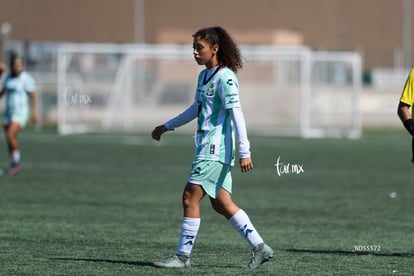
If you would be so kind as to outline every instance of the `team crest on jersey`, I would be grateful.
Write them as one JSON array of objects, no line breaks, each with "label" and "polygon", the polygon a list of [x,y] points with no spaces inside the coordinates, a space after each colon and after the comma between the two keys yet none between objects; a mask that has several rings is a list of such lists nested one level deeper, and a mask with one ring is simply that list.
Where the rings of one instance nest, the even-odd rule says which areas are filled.
[{"label": "team crest on jersey", "polygon": [[206,92],[206,95],[209,96],[209,97],[214,95],[214,83],[212,83],[209,87]]}]

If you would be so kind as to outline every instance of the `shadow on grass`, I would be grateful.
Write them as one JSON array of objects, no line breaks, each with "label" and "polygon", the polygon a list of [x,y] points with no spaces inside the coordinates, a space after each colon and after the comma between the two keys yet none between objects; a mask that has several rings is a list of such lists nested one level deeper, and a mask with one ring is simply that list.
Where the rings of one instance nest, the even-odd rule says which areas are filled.
[{"label": "shadow on grass", "polygon": [[344,255],[370,255],[386,257],[414,257],[414,253],[387,253],[368,251],[353,251],[333,250],[321,250],[301,249],[286,249],[287,252],[298,253],[310,253],[323,254]]},{"label": "shadow on grass", "polygon": [[[153,263],[152,262],[134,261],[129,261],[115,260],[105,259],[83,258],[69,258],[58,257],[54,258],[49,258],[50,260],[57,261],[78,261],[89,262],[100,263],[121,264],[144,267],[155,267]],[[212,266],[210,265],[196,264],[195,266],[200,268],[204,267],[229,268],[243,268],[243,266],[229,265],[216,265]]]},{"label": "shadow on grass", "polygon": [[102,263],[119,264],[123,264],[137,266],[147,266],[152,267],[154,266],[152,262],[132,261],[112,260],[108,259],[104,259],[84,258],[50,258],[51,260],[64,261],[82,261],[89,262]]}]

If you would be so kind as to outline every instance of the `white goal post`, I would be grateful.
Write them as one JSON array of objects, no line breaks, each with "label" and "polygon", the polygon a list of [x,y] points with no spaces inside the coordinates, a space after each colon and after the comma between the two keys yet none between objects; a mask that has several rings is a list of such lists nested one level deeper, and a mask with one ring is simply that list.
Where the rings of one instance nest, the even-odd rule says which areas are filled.
[{"label": "white goal post", "polygon": [[[191,45],[151,45],[83,44],[65,44],[60,47],[58,53],[58,131],[62,134],[89,132],[148,132],[156,125],[160,124],[181,112],[193,101],[197,75],[202,68],[193,61]],[[242,45],[241,50],[244,60],[244,68],[238,75],[240,86],[240,95],[249,133],[260,135],[314,137],[343,137],[356,138],[361,135],[361,117],[359,103],[361,84],[361,55],[356,52],[330,52],[314,51],[305,47],[250,46]],[[190,124],[181,131],[193,131],[194,125]]]}]

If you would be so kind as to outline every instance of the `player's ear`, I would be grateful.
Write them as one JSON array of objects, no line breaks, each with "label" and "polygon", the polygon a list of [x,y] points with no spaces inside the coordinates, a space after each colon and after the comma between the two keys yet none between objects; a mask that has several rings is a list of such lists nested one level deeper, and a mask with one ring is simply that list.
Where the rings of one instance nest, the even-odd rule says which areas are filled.
[{"label": "player's ear", "polygon": [[217,54],[218,50],[219,50],[219,48],[218,44],[214,44],[212,47],[213,54]]}]

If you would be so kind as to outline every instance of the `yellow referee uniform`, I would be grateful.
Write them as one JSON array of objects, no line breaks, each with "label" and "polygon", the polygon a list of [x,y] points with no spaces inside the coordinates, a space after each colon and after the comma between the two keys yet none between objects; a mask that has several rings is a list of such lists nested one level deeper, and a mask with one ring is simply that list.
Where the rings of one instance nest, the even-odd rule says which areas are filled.
[{"label": "yellow referee uniform", "polygon": [[[413,122],[414,116],[413,106],[414,102],[414,67],[410,72],[403,89],[402,94],[400,98],[400,102],[398,112],[400,118],[405,127],[412,136],[412,161],[414,164],[414,120]],[[411,118],[409,118],[409,109],[407,109],[411,107]]]},{"label": "yellow referee uniform", "polygon": [[[400,102],[404,103],[410,106],[412,106],[414,103],[414,69],[411,69],[411,71],[406,81],[400,100]],[[412,111],[412,118],[414,118],[414,114]]]}]

